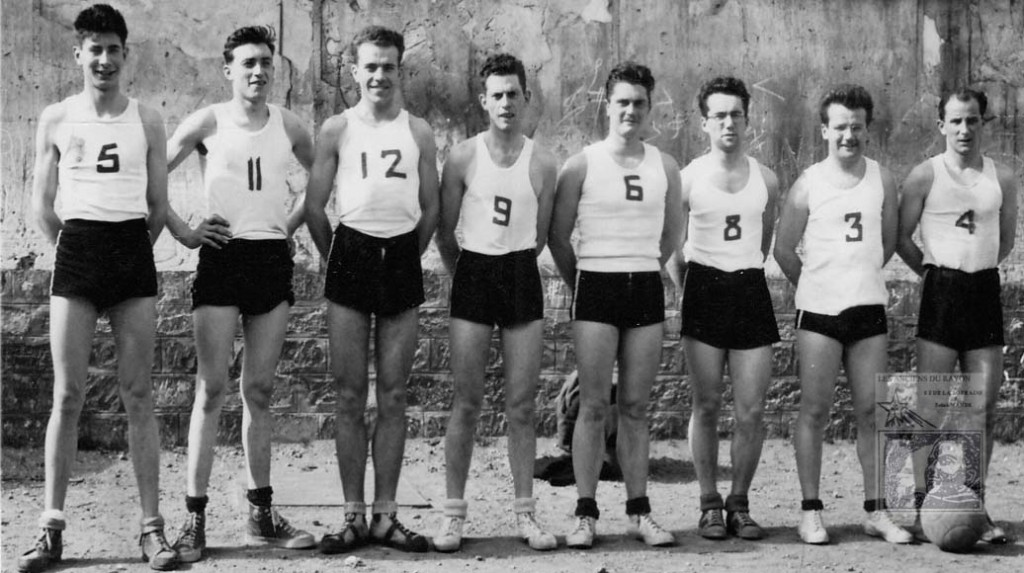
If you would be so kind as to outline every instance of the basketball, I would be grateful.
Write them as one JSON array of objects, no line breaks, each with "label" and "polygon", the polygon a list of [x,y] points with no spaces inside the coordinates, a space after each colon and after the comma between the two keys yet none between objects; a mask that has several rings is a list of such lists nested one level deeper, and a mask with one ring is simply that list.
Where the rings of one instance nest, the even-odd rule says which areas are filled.
[{"label": "basketball", "polygon": [[932,543],[944,551],[956,553],[964,553],[970,551],[980,538],[987,524],[984,511],[951,510],[947,504],[937,500],[930,494],[922,504],[921,519],[922,529]]}]

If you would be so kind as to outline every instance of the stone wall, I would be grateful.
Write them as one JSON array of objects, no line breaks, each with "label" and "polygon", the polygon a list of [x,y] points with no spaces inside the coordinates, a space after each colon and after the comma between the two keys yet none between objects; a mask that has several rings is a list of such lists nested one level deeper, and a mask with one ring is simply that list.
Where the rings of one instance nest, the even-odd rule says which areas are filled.
[{"label": "stone wall", "polygon": [[[825,155],[817,128],[816,103],[825,87],[839,81],[855,81],[868,87],[877,101],[869,152],[902,179],[917,162],[943,148],[935,126],[935,105],[941,90],[965,81],[984,87],[991,98],[985,153],[1023,173],[1024,43],[1024,5],[1015,0],[546,0],[431,0],[253,0],[225,3],[192,0],[158,3],[109,0],[126,14],[130,30],[125,90],[161,111],[170,133],[192,110],[230,96],[221,72],[221,42],[237,25],[272,24],[280,33],[273,102],[290,107],[316,130],[325,118],[350,106],[356,98],[343,53],[349,37],[367,23],[382,23],[403,31],[408,42],[403,83],[408,107],[433,125],[442,161],[450,146],[482,129],[487,120],[475,102],[475,71],[489,53],[509,49],[526,62],[533,98],[526,123],[533,136],[563,159],[605,132],[601,103],[605,73],[617,62],[631,57],[650,65],[658,79],[649,140],[684,163],[705,151],[694,98],[701,81],[723,72],[744,78],[753,90],[749,151],[776,171],[785,189],[806,166]],[[36,119],[44,106],[78,91],[82,79],[71,57],[71,22],[83,4],[77,0],[2,0],[2,83],[0,95],[0,222],[2,289],[2,404],[4,445],[41,443],[51,398],[46,296],[54,251],[28,221]],[[297,294],[275,401],[278,438],[297,441],[332,435],[332,399],[320,289],[323,271],[305,229],[297,233]],[[162,288],[154,381],[165,444],[184,444],[192,395],[195,358],[187,291],[197,257],[165,233],[155,247]],[[433,248],[425,260],[429,298],[421,313],[421,337],[410,389],[410,428],[415,435],[438,435],[443,429],[451,394],[446,333],[448,279]],[[1024,249],[1018,248],[1001,267],[1008,334],[998,433],[1007,439],[1023,435]],[[793,348],[792,291],[770,259],[767,269],[784,339],[776,348],[767,424],[773,435],[788,436],[799,397]],[[97,336],[82,433],[84,444],[122,445],[125,422],[114,381],[114,348],[106,325]],[[537,398],[542,432],[553,431],[552,398],[573,364],[565,291],[544,254],[547,311],[543,379]],[[675,291],[667,283],[668,333],[652,407],[652,428],[658,437],[685,435],[690,398],[678,338]],[[891,370],[911,370],[918,280],[896,259],[886,269],[890,290]],[[205,209],[197,160],[190,158],[169,177],[171,203],[186,220],[199,220]],[[504,432],[499,355],[496,350],[488,379],[490,391],[481,433]],[[848,390],[840,387],[830,434],[850,436]],[[229,401],[222,430],[223,441],[238,441],[241,413],[237,392]],[[304,186],[305,174],[297,165],[289,180],[298,193]],[[729,432],[729,411],[722,416],[722,432]],[[1018,217],[1018,236],[1024,235],[1024,217]]]}]

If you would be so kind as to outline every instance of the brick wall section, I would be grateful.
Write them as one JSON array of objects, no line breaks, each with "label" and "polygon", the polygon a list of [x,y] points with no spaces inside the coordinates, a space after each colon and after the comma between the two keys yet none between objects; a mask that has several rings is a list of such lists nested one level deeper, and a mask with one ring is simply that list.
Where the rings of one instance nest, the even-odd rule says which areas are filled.
[{"label": "brick wall section", "polygon": [[[48,339],[48,304],[49,270],[3,270],[2,275],[2,402],[3,446],[41,445],[52,401],[52,367]],[[294,281],[298,303],[293,307],[274,398],[276,440],[295,441],[333,438],[334,393],[329,372],[329,354],[321,289],[323,274],[301,270]],[[163,446],[178,446],[186,444],[196,367],[189,294],[192,272],[162,272],[153,384]],[[447,331],[448,275],[428,271],[425,280],[427,299],[420,312],[420,338],[409,386],[409,434],[428,437],[443,435],[452,398]],[[95,341],[86,394],[86,405],[80,426],[82,447],[126,447],[126,418],[118,394],[115,373],[115,350],[109,326],[102,318]],[[542,372],[536,400],[540,435],[553,435],[555,427],[554,400],[566,376],[575,368],[568,315],[568,291],[549,267],[544,272],[546,304]],[[650,403],[651,434],[657,438],[685,438],[689,417],[690,395],[679,338],[678,300],[670,282],[666,281],[666,305],[668,316],[661,365]],[[775,347],[765,420],[770,437],[791,437],[800,397],[794,341],[793,290],[784,279],[768,279],[783,339]],[[999,439],[1016,440],[1024,436],[1024,287],[1018,283],[1004,285],[1003,300],[1008,335],[996,430]],[[917,281],[889,282],[890,372],[914,370],[914,336],[919,290]],[[486,379],[487,391],[479,432],[487,436],[506,433],[500,351],[495,337]],[[242,411],[237,381],[243,344],[238,339],[232,370],[234,386],[223,412],[219,438],[225,443],[239,443]],[[828,431],[831,438],[850,438],[855,435],[850,408],[850,388],[841,381]],[[731,395],[728,385],[720,427],[722,435],[731,434]],[[373,415],[372,392],[369,416]]]}]

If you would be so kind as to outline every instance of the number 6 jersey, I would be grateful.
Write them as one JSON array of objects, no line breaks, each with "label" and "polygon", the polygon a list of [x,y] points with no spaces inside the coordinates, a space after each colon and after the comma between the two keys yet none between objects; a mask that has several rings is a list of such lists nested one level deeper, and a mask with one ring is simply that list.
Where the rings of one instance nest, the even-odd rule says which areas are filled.
[{"label": "number 6 jersey", "polygon": [[419,200],[419,148],[412,134],[408,112],[403,108],[394,120],[380,125],[369,125],[350,108],[344,112],[347,122],[339,149],[336,189],[341,224],[365,234],[379,238],[388,238],[414,231],[421,215]]},{"label": "number 6 jersey", "polygon": [[534,142],[526,137],[518,157],[511,167],[504,168],[497,166],[492,159],[486,145],[483,133],[475,136],[475,169],[465,189],[460,217],[461,247],[470,251],[486,255],[501,255],[536,248],[537,240],[536,231],[538,207],[538,198],[530,180],[530,166]]},{"label": "number 6 jersey", "polygon": [[829,184],[827,178],[819,172],[822,167],[821,163],[810,166],[805,173],[808,190],[808,217],[803,239],[804,259],[795,297],[796,309],[833,316],[853,306],[886,304],[888,299],[882,269],[884,256],[881,225],[884,191],[880,168],[876,161],[866,158],[865,174],[858,183],[849,189],[840,189]]},{"label": "number 6 jersey", "polygon": [[269,116],[265,125],[259,130],[251,131],[238,126],[231,118],[226,103],[211,105],[217,124],[216,133],[204,141],[204,182],[211,214],[218,214],[229,222],[233,238],[256,240],[279,239],[287,238],[287,223],[289,187],[287,181],[287,173],[292,154],[292,144],[285,129],[280,108],[268,104]]},{"label": "number 6 jersey", "polygon": [[145,218],[149,211],[146,195],[148,183],[147,155],[148,145],[136,99],[129,99],[126,110],[116,117],[106,118],[97,116],[83,95],[79,94],[64,100],[65,116],[55,132],[55,140],[60,156],[58,167],[58,179],[60,186],[61,216],[64,220],[75,219],[113,222]]},{"label": "number 6 jersey", "polygon": [[997,267],[999,243],[999,218],[1002,201],[1002,193],[994,163],[990,158],[983,157],[983,171],[976,181],[968,185],[955,181],[947,168],[942,156],[938,155],[930,159],[933,169],[933,182],[926,198],[921,216],[921,233],[924,255],[924,263],[969,272]]}]

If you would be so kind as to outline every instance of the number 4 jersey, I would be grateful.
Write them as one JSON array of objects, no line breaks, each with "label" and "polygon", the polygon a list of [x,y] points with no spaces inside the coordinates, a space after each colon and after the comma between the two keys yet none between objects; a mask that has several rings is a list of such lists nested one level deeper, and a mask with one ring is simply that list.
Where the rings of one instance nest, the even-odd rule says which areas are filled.
[{"label": "number 4 jersey", "polygon": [[388,238],[414,231],[421,215],[419,200],[419,148],[412,134],[409,113],[403,109],[394,120],[380,125],[369,125],[350,108],[344,112],[347,124],[339,146],[339,161],[336,180],[340,224],[377,238]]},{"label": "number 4 jersey", "polygon": [[969,272],[997,267],[999,243],[999,218],[1002,201],[1002,193],[994,163],[990,158],[983,158],[983,169],[980,177],[970,184],[954,181],[941,155],[930,158],[933,169],[933,183],[925,200],[921,220],[921,236],[924,248],[924,263]]},{"label": "number 4 jersey", "polygon": [[124,112],[113,118],[98,117],[86,98],[79,93],[64,100],[65,114],[55,133],[55,142],[59,151],[58,176],[60,187],[60,213],[63,220],[76,219],[113,222],[144,218],[149,214],[146,196],[148,181],[147,161],[148,144],[136,100],[130,98]]},{"label": "number 4 jersey", "polygon": [[291,192],[286,177],[293,153],[291,141],[285,129],[280,108],[268,104],[269,116],[265,125],[254,132],[239,126],[231,119],[227,102],[211,105],[217,123],[216,132],[204,141],[204,182],[211,214],[217,214],[228,220],[233,238],[256,240],[283,239],[287,237],[288,196]]},{"label": "number 4 jersey", "polygon": [[827,177],[821,172],[822,164],[818,163],[808,168],[805,174],[808,191],[808,217],[803,240],[804,260],[795,298],[796,308],[818,314],[835,315],[853,306],[886,304],[888,299],[882,269],[884,256],[881,225],[884,191],[880,168],[876,161],[865,158],[866,166],[864,175],[858,183],[849,189],[837,188],[829,184]]}]

